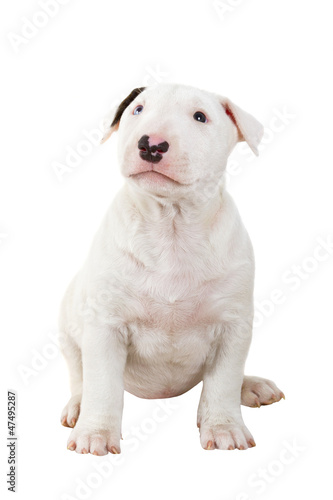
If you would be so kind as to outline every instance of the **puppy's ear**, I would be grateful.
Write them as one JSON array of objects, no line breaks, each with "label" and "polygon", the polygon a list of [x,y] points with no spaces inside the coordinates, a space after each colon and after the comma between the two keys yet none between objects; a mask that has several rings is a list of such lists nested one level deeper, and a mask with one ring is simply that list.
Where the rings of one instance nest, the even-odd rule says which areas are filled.
[{"label": "puppy's ear", "polygon": [[118,130],[120,120],[125,110],[129,105],[140,93],[144,91],[146,87],[142,87],[140,88],[136,88],[121,102],[116,111],[112,122],[109,127],[104,134],[100,142],[103,143],[112,135],[112,133]]},{"label": "puppy's ear", "polygon": [[264,133],[264,128],[262,124],[258,121],[250,114],[246,112],[232,102],[226,97],[222,97],[221,100],[222,105],[224,108],[226,113],[237,127],[238,133],[239,141],[246,141],[249,146],[255,155],[259,156],[258,147]]}]

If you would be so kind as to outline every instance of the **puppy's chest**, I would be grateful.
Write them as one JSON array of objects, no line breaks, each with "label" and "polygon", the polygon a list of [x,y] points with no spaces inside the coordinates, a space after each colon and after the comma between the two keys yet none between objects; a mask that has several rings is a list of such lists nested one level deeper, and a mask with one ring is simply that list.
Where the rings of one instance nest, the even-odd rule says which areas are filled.
[{"label": "puppy's chest", "polygon": [[[131,250],[122,254],[122,267],[125,271],[118,276],[122,295],[117,302],[122,304],[122,315],[127,327],[130,339],[130,354],[138,355],[142,358],[158,355],[170,360],[193,363],[194,358],[200,363],[207,354],[215,338],[216,328],[220,308],[216,299],[219,295],[223,278],[220,256],[212,248],[208,237],[192,230],[188,232],[169,232],[161,228],[161,230],[145,232],[141,230],[139,239],[134,239]],[[146,233],[146,237],[140,236]]]},{"label": "puppy's chest", "polygon": [[160,257],[150,266],[143,268],[135,274],[135,279],[131,282],[132,298],[141,304],[141,313],[134,318],[137,325],[141,324],[147,327],[163,329],[171,333],[186,328],[191,328],[205,324],[212,319],[210,313],[212,301],[216,292],[218,267],[214,260],[213,256],[203,254],[205,243],[201,242],[198,249],[193,245],[192,249],[184,243],[181,248],[176,246],[160,249]]}]

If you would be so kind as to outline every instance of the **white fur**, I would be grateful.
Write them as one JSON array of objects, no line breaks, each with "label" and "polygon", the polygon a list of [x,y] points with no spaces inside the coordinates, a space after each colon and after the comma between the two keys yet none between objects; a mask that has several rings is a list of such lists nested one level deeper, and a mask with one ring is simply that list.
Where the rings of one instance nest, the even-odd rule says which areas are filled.
[{"label": "white fur", "polygon": [[[62,304],[60,322],[62,346],[70,371],[72,397],[62,414],[62,424],[74,427],[69,440],[69,449],[100,454],[120,452],[119,443],[124,389],[142,398],[161,398],[181,395],[203,380],[203,387],[197,416],[203,448],[242,449],[255,445],[253,439],[243,422],[240,409],[242,385],[242,403],[255,406],[279,399],[283,395],[273,383],[256,378],[244,380],[244,366],[251,339],[253,312],[254,259],[250,241],[233,201],[224,186],[223,177],[228,156],[238,140],[246,140],[255,153],[262,134],[262,126],[252,117],[225,98],[189,87],[174,85],[160,85],[145,90],[126,109],[118,125],[109,130],[107,136],[119,128],[119,161],[126,183],[114,200],[96,235],[86,263],[70,284]],[[151,164],[139,157],[138,142],[143,135],[162,137],[171,146],[159,163]],[[197,111],[205,112],[208,123],[195,122],[192,115]],[[139,103],[145,107],[140,115],[134,115],[133,111]]]}]

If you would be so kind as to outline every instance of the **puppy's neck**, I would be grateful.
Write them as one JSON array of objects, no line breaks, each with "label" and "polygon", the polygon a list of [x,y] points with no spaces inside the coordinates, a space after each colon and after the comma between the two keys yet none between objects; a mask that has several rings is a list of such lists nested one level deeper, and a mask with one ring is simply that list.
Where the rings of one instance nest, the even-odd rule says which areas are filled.
[{"label": "puppy's neck", "polygon": [[125,188],[129,191],[130,197],[137,210],[145,221],[152,223],[158,223],[169,220],[173,222],[177,219],[181,219],[182,223],[193,227],[195,225],[205,227],[210,227],[214,222],[218,213],[221,209],[225,191],[224,184],[220,186],[213,195],[205,196],[206,195],[191,198],[183,197],[176,200],[165,197],[158,196],[151,193],[138,190],[127,184]]}]

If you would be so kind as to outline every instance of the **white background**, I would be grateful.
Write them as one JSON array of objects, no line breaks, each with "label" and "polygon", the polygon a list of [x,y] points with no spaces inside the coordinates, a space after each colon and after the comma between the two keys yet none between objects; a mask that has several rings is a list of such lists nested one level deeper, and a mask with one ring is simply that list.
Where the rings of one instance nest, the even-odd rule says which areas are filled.
[{"label": "white background", "polygon": [[[131,498],[159,499],[180,498],[224,500],[322,498],[331,492],[331,363],[333,250],[318,249],[319,242],[332,239],[332,15],[329,1],[224,0],[218,9],[212,0],[183,0],[65,1],[52,16],[40,14],[42,0],[7,2],[1,5],[1,142],[0,235],[2,376],[1,381],[1,486],[6,493],[7,452],[6,447],[6,389],[15,389],[18,394],[18,499]],[[80,456],[65,449],[69,430],[59,425],[60,413],[69,396],[66,366],[52,338],[56,335],[58,307],[67,284],[83,261],[102,217],[122,182],[116,162],[116,135],[103,147],[92,146],[76,167],[59,178],[54,171],[54,162],[65,164],[69,148],[78,149],[87,132],[97,129],[112,107],[136,87],[157,81],[186,83],[225,95],[258,118],[267,128],[259,159],[235,149],[228,183],[253,242],[257,264],[255,293],[257,321],[246,372],[273,379],[286,394],[286,400],[267,408],[243,410],[244,418],[257,443],[257,448],[241,452],[202,451],[195,419],[200,387],[169,401],[170,407],[156,413],[157,401],[145,401],[126,394],[123,430],[129,437],[139,429],[140,437],[122,442],[123,452],[119,457]],[[28,30],[27,21],[44,26]],[[28,31],[29,38],[17,38]],[[156,422],[157,413],[164,421]]]}]

